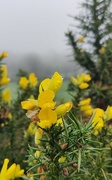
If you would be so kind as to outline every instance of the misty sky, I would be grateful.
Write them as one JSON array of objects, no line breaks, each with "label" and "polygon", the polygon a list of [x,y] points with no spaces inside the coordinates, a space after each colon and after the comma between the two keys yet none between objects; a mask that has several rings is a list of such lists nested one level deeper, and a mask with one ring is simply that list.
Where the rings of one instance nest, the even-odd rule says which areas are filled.
[{"label": "misty sky", "polygon": [[80,9],[78,5],[82,0],[0,0],[0,51],[6,51],[10,52],[19,53],[35,52],[41,54],[45,54],[51,52],[62,52],[66,51],[66,39],[64,34],[68,31],[67,30],[71,28],[71,24],[74,24],[74,20],[67,15],[75,15],[80,13]]},{"label": "misty sky", "polygon": [[15,79],[15,75],[20,68],[28,71],[29,72],[36,72],[37,76],[46,77],[47,73],[51,75],[54,71],[58,71],[66,76],[68,76],[74,73],[74,65],[70,62],[73,61],[73,56],[70,60],[69,54],[70,54],[69,50],[73,49],[67,46],[67,39],[64,34],[70,29],[71,31],[73,25],[75,24],[74,20],[69,15],[75,16],[80,14],[83,12],[78,4],[85,0],[0,0],[0,52],[7,51],[9,55],[5,60],[6,64],[7,64],[8,68],[9,75]]}]

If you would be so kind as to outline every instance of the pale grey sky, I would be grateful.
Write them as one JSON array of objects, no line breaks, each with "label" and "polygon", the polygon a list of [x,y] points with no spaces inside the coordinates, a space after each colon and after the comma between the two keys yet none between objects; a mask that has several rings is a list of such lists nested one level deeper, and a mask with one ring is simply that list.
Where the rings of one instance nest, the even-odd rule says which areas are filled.
[{"label": "pale grey sky", "polygon": [[83,1],[81,0],[0,0],[0,51],[7,51],[17,53],[21,53],[34,52],[39,54],[43,54],[54,52],[60,53],[64,53],[65,50],[66,52],[66,42],[65,33],[70,26],[70,25],[75,23],[72,18],[68,17],[69,14],[74,15],[81,12],[79,8],[77,8],[79,3]]},{"label": "pale grey sky", "polygon": [[74,67],[75,65],[70,62],[73,61],[73,58],[68,57],[69,53],[68,49],[71,48],[67,46],[67,39],[64,34],[69,30],[73,28],[70,26],[74,24],[74,20],[67,15],[76,15],[82,13],[81,9],[78,4],[85,0],[0,0],[0,52],[5,51],[9,52],[9,57],[5,61],[8,66],[10,76],[15,80],[15,75],[20,67],[21,68],[31,72],[31,71],[35,71],[38,76],[44,77],[48,74],[52,74],[55,71],[59,71],[66,76],[74,73]]}]

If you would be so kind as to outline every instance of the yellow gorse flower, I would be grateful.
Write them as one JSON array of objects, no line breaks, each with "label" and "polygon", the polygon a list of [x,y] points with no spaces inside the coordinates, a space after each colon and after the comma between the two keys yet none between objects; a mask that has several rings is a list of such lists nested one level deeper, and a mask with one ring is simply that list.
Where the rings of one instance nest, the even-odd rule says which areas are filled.
[{"label": "yellow gorse flower", "polygon": [[55,111],[49,108],[44,108],[42,109],[41,109],[38,115],[38,116],[40,120],[40,122],[38,122],[38,125],[43,128],[49,128],[54,124],[57,122],[57,115]]},{"label": "yellow gorse flower", "polygon": [[0,55],[0,59],[7,57],[8,57],[8,53],[6,52],[2,52]]},{"label": "yellow gorse flower", "polygon": [[42,108],[47,108],[45,107],[53,108],[55,106],[56,102],[53,101],[54,97],[55,97],[55,93],[54,92],[50,90],[46,90],[46,91],[41,92],[38,97],[38,106]]},{"label": "yellow gorse flower", "polygon": [[0,174],[0,180],[12,180],[16,178],[20,177],[24,174],[24,170],[20,168],[20,165],[18,164],[13,163],[8,169],[8,167],[9,160],[7,157],[4,161]]},{"label": "yellow gorse flower", "polygon": [[102,55],[105,54],[106,50],[106,49],[103,45],[100,50],[99,49],[99,53]]},{"label": "yellow gorse flower", "polygon": [[43,135],[43,130],[40,128],[39,127],[36,131],[35,136],[35,144],[38,145],[39,145],[41,141],[40,141]]},{"label": "yellow gorse flower", "polygon": [[88,82],[92,79],[91,78],[89,74],[81,74],[76,77],[78,78],[76,78],[72,76],[71,78],[71,82],[75,85],[79,87],[81,89],[85,89],[90,85],[86,82]]},{"label": "yellow gorse flower", "polygon": [[30,110],[34,108],[34,107],[41,108],[48,107],[53,108],[55,106],[56,102],[53,101],[53,100],[55,96],[54,92],[50,90],[47,90],[39,94],[39,95],[37,100],[33,99],[29,99],[26,101],[22,101],[21,104],[23,109]]},{"label": "yellow gorse flower", "polygon": [[58,126],[58,125],[63,127],[63,123],[62,118],[59,118],[57,121],[56,125]]},{"label": "yellow gorse flower", "polygon": [[36,158],[40,157],[41,153],[41,152],[37,150],[35,153],[35,156]]},{"label": "yellow gorse flower", "polygon": [[10,82],[10,78],[7,77],[8,71],[7,70],[7,66],[5,65],[1,65],[3,66],[0,66],[1,77],[0,82],[0,86],[2,86],[8,84]]},{"label": "yellow gorse flower", "polygon": [[91,101],[91,98],[86,98],[88,99],[81,100],[78,105],[79,106],[89,105]]},{"label": "yellow gorse flower", "polygon": [[28,79],[25,77],[21,77],[19,83],[20,87],[25,90],[26,90],[28,86],[28,84],[30,88],[34,88],[38,83],[38,80],[34,73],[31,73],[28,78]]},{"label": "yellow gorse flower", "polygon": [[81,83],[79,86],[80,89],[84,89],[88,88],[89,84],[87,83]]},{"label": "yellow gorse flower", "polygon": [[85,110],[86,111],[83,111],[85,115],[91,116],[94,110],[91,106],[90,108]]},{"label": "yellow gorse flower", "polygon": [[65,115],[68,110],[69,112],[72,107],[72,103],[68,102],[63,104],[62,104],[57,107],[55,111],[56,111],[58,117],[61,117]]},{"label": "yellow gorse flower", "polygon": [[40,93],[37,99],[29,99],[26,101],[21,102],[22,108],[28,110],[26,115],[32,120],[37,122],[38,126],[39,126],[42,128],[50,128],[54,123],[55,125],[60,117],[61,117],[72,108],[72,103],[69,102],[61,105],[57,107],[56,106],[56,102],[54,101],[55,95],[55,94],[61,87],[62,83],[62,79],[61,75],[57,72],[55,72],[51,79],[48,78],[44,80],[40,83],[39,90]]},{"label": "yellow gorse flower", "polygon": [[112,106],[108,106],[105,112],[104,117],[105,121],[108,121],[112,119]]},{"label": "yellow gorse flower", "polygon": [[92,108],[91,105],[86,105],[84,106],[80,106],[80,110],[83,111],[85,111]]},{"label": "yellow gorse flower", "polygon": [[28,127],[27,130],[28,135],[32,136],[35,135],[37,128],[34,122],[31,122]]},{"label": "yellow gorse flower", "polygon": [[47,90],[51,90],[55,93],[61,88],[63,80],[62,76],[57,72],[55,72],[51,79],[47,78],[41,82],[40,86],[39,87],[39,92],[41,93],[43,91]]},{"label": "yellow gorse flower", "polygon": [[2,100],[5,101],[9,104],[10,104],[11,98],[11,94],[9,89],[5,89],[2,94]]},{"label": "yellow gorse flower", "polygon": [[79,106],[81,111],[86,115],[92,115],[92,114],[94,110],[94,108],[90,105],[91,99],[90,98],[86,98],[88,99],[81,100],[78,105]]},{"label": "yellow gorse flower", "polygon": [[31,88],[33,88],[38,84],[38,80],[34,73],[31,73],[29,76],[29,83]]},{"label": "yellow gorse flower", "polygon": [[96,134],[100,133],[98,132],[101,131],[104,126],[106,125],[105,122],[111,120],[112,118],[112,106],[108,106],[105,112],[104,110],[99,108],[95,108],[93,112],[94,114],[92,121],[93,124],[92,125],[94,128],[94,134],[98,135]]},{"label": "yellow gorse flower", "polygon": [[92,125],[94,128],[94,130],[101,131],[104,126],[104,119],[103,121],[104,114],[104,110],[103,110],[99,108],[95,108],[94,111],[94,116],[92,120]]},{"label": "yellow gorse flower", "polygon": [[20,87],[25,90],[27,87],[29,82],[27,78],[25,77],[21,77],[19,83]]},{"label": "yellow gorse flower", "polygon": [[[32,118],[35,116],[36,116],[35,119],[37,119],[37,123],[40,127],[45,128],[49,128],[54,124],[57,122],[58,118],[62,116],[72,108],[72,103],[70,102],[66,103],[61,105],[56,108],[55,107],[56,102],[53,101],[54,96],[54,92],[49,90],[47,90],[39,94],[38,100],[28,99],[30,100],[21,102],[21,104],[23,108],[24,109],[31,110],[27,112],[27,117]],[[37,107],[37,111],[36,109]]]},{"label": "yellow gorse flower", "polygon": [[85,37],[83,36],[81,37],[76,41],[80,43],[84,42]]},{"label": "yellow gorse flower", "polygon": [[65,156],[61,156],[58,161],[60,163],[61,163],[65,162],[66,158]]}]

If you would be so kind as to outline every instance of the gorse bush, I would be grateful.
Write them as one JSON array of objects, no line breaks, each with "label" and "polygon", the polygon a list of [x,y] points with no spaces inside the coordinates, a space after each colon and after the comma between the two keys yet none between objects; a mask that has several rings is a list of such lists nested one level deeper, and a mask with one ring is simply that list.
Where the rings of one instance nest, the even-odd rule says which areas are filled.
[{"label": "gorse bush", "polygon": [[72,31],[68,31],[66,34],[66,38],[67,36],[68,43],[71,47],[74,60],[76,62],[87,72],[91,75],[92,79],[91,87],[90,90],[90,94],[92,98],[94,97],[93,101],[94,105],[102,108],[105,110],[108,104],[112,105],[112,98],[110,98],[112,95],[112,88],[111,83],[112,83],[111,79],[112,75],[112,10],[111,12],[112,6],[112,1],[110,0],[86,0],[81,4],[82,12],[77,16],[73,17],[74,21],[78,23],[76,25],[74,30]]},{"label": "gorse bush", "polygon": [[[34,73],[29,74],[29,81],[24,81],[24,88],[22,83],[22,79],[27,79],[27,75],[20,77],[20,79],[18,83],[18,88],[16,94],[16,98],[11,98],[11,94],[9,89],[7,88],[6,87],[9,82],[10,82],[10,78],[8,78],[8,74],[7,67],[3,62],[3,60],[8,54],[4,52],[4,53],[1,54],[0,65],[0,115],[0,139],[3,143],[0,143],[1,148],[0,157],[0,165],[2,165],[3,160],[6,156],[10,159],[10,163],[14,163],[14,162],[22,164],[23,162],[23,167],[27,169],[27,163],[26,163],[22,161],[25,161],[25,156],[27,151],[28,145],[29,142],[32,141],[32,136],[27,133],[29,124],[30,123],[27,119],[25,115],[24,117],[25,112],[21,107],[21,101],[31,96],[31,93],[33,93],[33,96],[38,95],[38,79],[36,78]],[[28,134],[27,136],[25,135]]]},{"label": "gorse bush", "polygon": [[10,83],[10,79],[8,76],[7,65],[3,63],[4,58],[9,54],[2,52],[0,62],[0,99],[1,97],[0,105],[0,144],[1,148],[0,157],[0,164],[1,168],[0,177],[1,180],[24,179],[32,180],[41,179],[47,180],[54,179],[73,179],[80,180],[84,179],[89,180],[112,179],[112,127],[111,123],[112,115],[112,107],[109,103],[105,110],[100,107],[96,107],[93,102],[94,98],[90,97],[92,78],[90,74],[80,74],[76,77],[72,76],[70,80],[72,87],[68,88],[68,92],[71,96],[71,102],[67,102],[61,103],[61,99],[57,100],[55,99],[56,95],[62,86],[64,80],[59,72],[54,72],[51,78],[46,78],[40,82],[34,73],[28,74],[21,70],[18,74],[20,78],[18,84],[17,95],[15,99],[12,99],[10,95],[10,91],[6,89],[6,84]]},{"label": "gorse bush", "polygon": [[79,22],[78,26],[78,34],[71,31],[66,33],[69,43],[73,49],[74,61],[79,63],[84,68],[85,72],[76,76],[72,75],[69,79],[67,93],[71,96],[71,101],[67,103],[66,99],[56,98],[59,91],[63,84],[64,79],[59,72],[55,72],[52,76],[39,81],[34,72],[29,74],[23,70],[19,70],[18,74],[19,80],[17,84],[16,98],[11,97],[10,89],[7,88],[7,84],[11,82],[11,80],[8,76],[7,66],[4,62],[4,60],[8,55],[7,51],[0,54],[0,169],[0,180],[11,180],[15,179],[32,180],[65,180],[112,180],[112,81],[111,77],[112,73],[112,46],[111,35],[112,23],[111,0],[87,0],[82,4],[86,14],[73,18]]}]

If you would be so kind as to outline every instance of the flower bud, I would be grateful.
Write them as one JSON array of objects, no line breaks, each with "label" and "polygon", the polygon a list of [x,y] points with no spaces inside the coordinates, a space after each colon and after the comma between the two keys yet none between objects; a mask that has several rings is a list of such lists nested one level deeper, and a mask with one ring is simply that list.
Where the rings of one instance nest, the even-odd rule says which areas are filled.
[{"label": "flower bud", "polygon": [[73,164],[72,165],[72,166],[75,171],[78,167],[79,166],[75,163]]},{"label": "flower bud", "polygon": [[65,156],[61,156],[58,161],[60,163],[61,163],[65,162],[66,158]]},{"label": "flower bud", "polygon": [[56,109],[57,110],[55,110],[57,115],[60,117],[65,115],[66,113],[66,112],[70,111],[70,110],[72,107],[72,103],[71,102],[67,102],[67,103],[59,105]]},{"label": "flower bud", "polygon": [[65,150],[67,148],[68,144],[69,143],[66,143],[62,145],[59,147],[63,150]]},{"label": "flower bud", "polygon": [[63,168],[63,175],[68,177],[69,175],[68,169],[67,168]]}]

